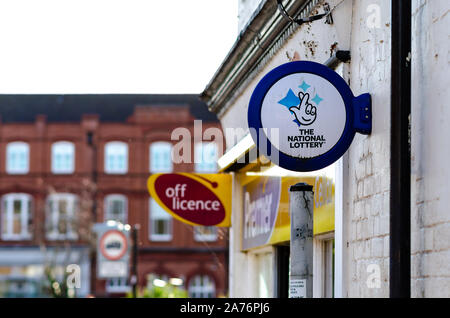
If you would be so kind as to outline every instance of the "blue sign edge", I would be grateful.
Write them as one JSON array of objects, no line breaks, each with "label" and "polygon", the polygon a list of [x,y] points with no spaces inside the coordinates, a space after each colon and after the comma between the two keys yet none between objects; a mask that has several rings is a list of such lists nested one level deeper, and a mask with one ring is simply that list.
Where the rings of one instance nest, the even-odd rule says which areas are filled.
[{"label": "blue sign edge", "polygon": [[[252,138],[257,146],[262,144],[260,140],[259,132],[262,127],[261,116],[261,109],[262,103],[269,89],[279,80],[284,77],[294,73],[311,73],[322,77],[329,81],[338,91],[343,99],[346,111],[346,121],[343,133],[334,147],[324,154],[317,157],[305,159],[298,158],[287,155],[277,149],[271,144],[269,139],[265,136],[266,147],[257,147],[266,157],[281,167],[290,170],[304,172],[319,170],[330,165],[342,157],[350,146],[357,132],[364,134],[370,134],[372,121],[371,110],[371,98],[370,94],[364,94],[355,98],[350,88],[342,77],[328,67],[316,62],[306,61],[296,61],[281,65],[271,71],[263,77],[254,90],[250,99],[248,110],[248,126],[256,131],[250,131]],[[276,157],[269,155],[269,149],[275,149],[278,153],[278,161],[272,159]]]}]

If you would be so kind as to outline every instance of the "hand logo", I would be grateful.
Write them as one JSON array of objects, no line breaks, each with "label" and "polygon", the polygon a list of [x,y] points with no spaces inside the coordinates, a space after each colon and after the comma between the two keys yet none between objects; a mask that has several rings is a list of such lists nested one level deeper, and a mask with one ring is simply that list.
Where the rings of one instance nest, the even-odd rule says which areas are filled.
[{"label": "hand logo", "polygon": [[298,122],[302,125],[303,125],[307,126],[313,124],[316,119],[316,107],[309,103],[309,99],[310,95],[307,93],[299,92],[298,96],[300,100],[300,102],[299,106],[294,106],[289,108],[289,109],[295,116]]}]

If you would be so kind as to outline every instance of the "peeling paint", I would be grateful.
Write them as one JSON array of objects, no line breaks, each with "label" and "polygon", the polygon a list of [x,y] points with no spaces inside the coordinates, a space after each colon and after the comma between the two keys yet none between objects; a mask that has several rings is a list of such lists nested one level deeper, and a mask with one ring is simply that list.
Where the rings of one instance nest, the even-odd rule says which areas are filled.
[{"label": "peeling paint", "polygon": [[308,41],[303,41],[303,44],[305,47],[306,54],[305,54],[307,57],[309,52],[313,57],[315,54],[315,50],[318,46],[316,42],[317,41],[312,40]]},{"label": "peeling paint", "polygon": [[338,42],[334,42],[330,47],[330,56],[336,51],[337,51],[338,46]]}]

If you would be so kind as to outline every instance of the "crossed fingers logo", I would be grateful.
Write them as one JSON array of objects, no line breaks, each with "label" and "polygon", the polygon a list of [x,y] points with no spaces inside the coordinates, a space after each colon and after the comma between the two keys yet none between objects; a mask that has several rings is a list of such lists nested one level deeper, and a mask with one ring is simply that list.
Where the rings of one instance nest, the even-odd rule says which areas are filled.
[{"label": "crossed fingers logo", "polygon": [[298,96],[300,101],[299,105],[288,108],[295,115],[296,119],[301,125],[308,126],[314,123],[317,117],[317,108],[309,102],[310,95],[307,93],[299,92]]},{"label": "crossed fingers logo", "polygon": [[[317,108],[324,99],[315,92],[315,88],[312,95],[308,91],[311,86],[304,81],[299,87],[301,89],[296,95],[292,89],[289,89],[285,97],[281,100],[278,103],[286,107],[295,118],[294,122],[300,127],[305,126],[310,126],[316,121],[317,117]],[[314,98],[310,97],[313,96],[314,94]]]}]

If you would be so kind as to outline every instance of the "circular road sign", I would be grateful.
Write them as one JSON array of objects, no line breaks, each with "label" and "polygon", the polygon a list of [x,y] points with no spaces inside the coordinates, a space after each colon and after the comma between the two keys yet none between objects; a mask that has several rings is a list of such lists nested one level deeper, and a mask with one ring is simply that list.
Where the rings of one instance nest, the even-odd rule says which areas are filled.
[{"label": "circular road sign", "polygon": [[100,249],[103,256],[107,259],[112,261],[121,259],[125,254],[127,250],[128,246],[127,239],[125,235],[121,232],[117,230],[110,230],[105,232],[101,238],[100,243]]}]

